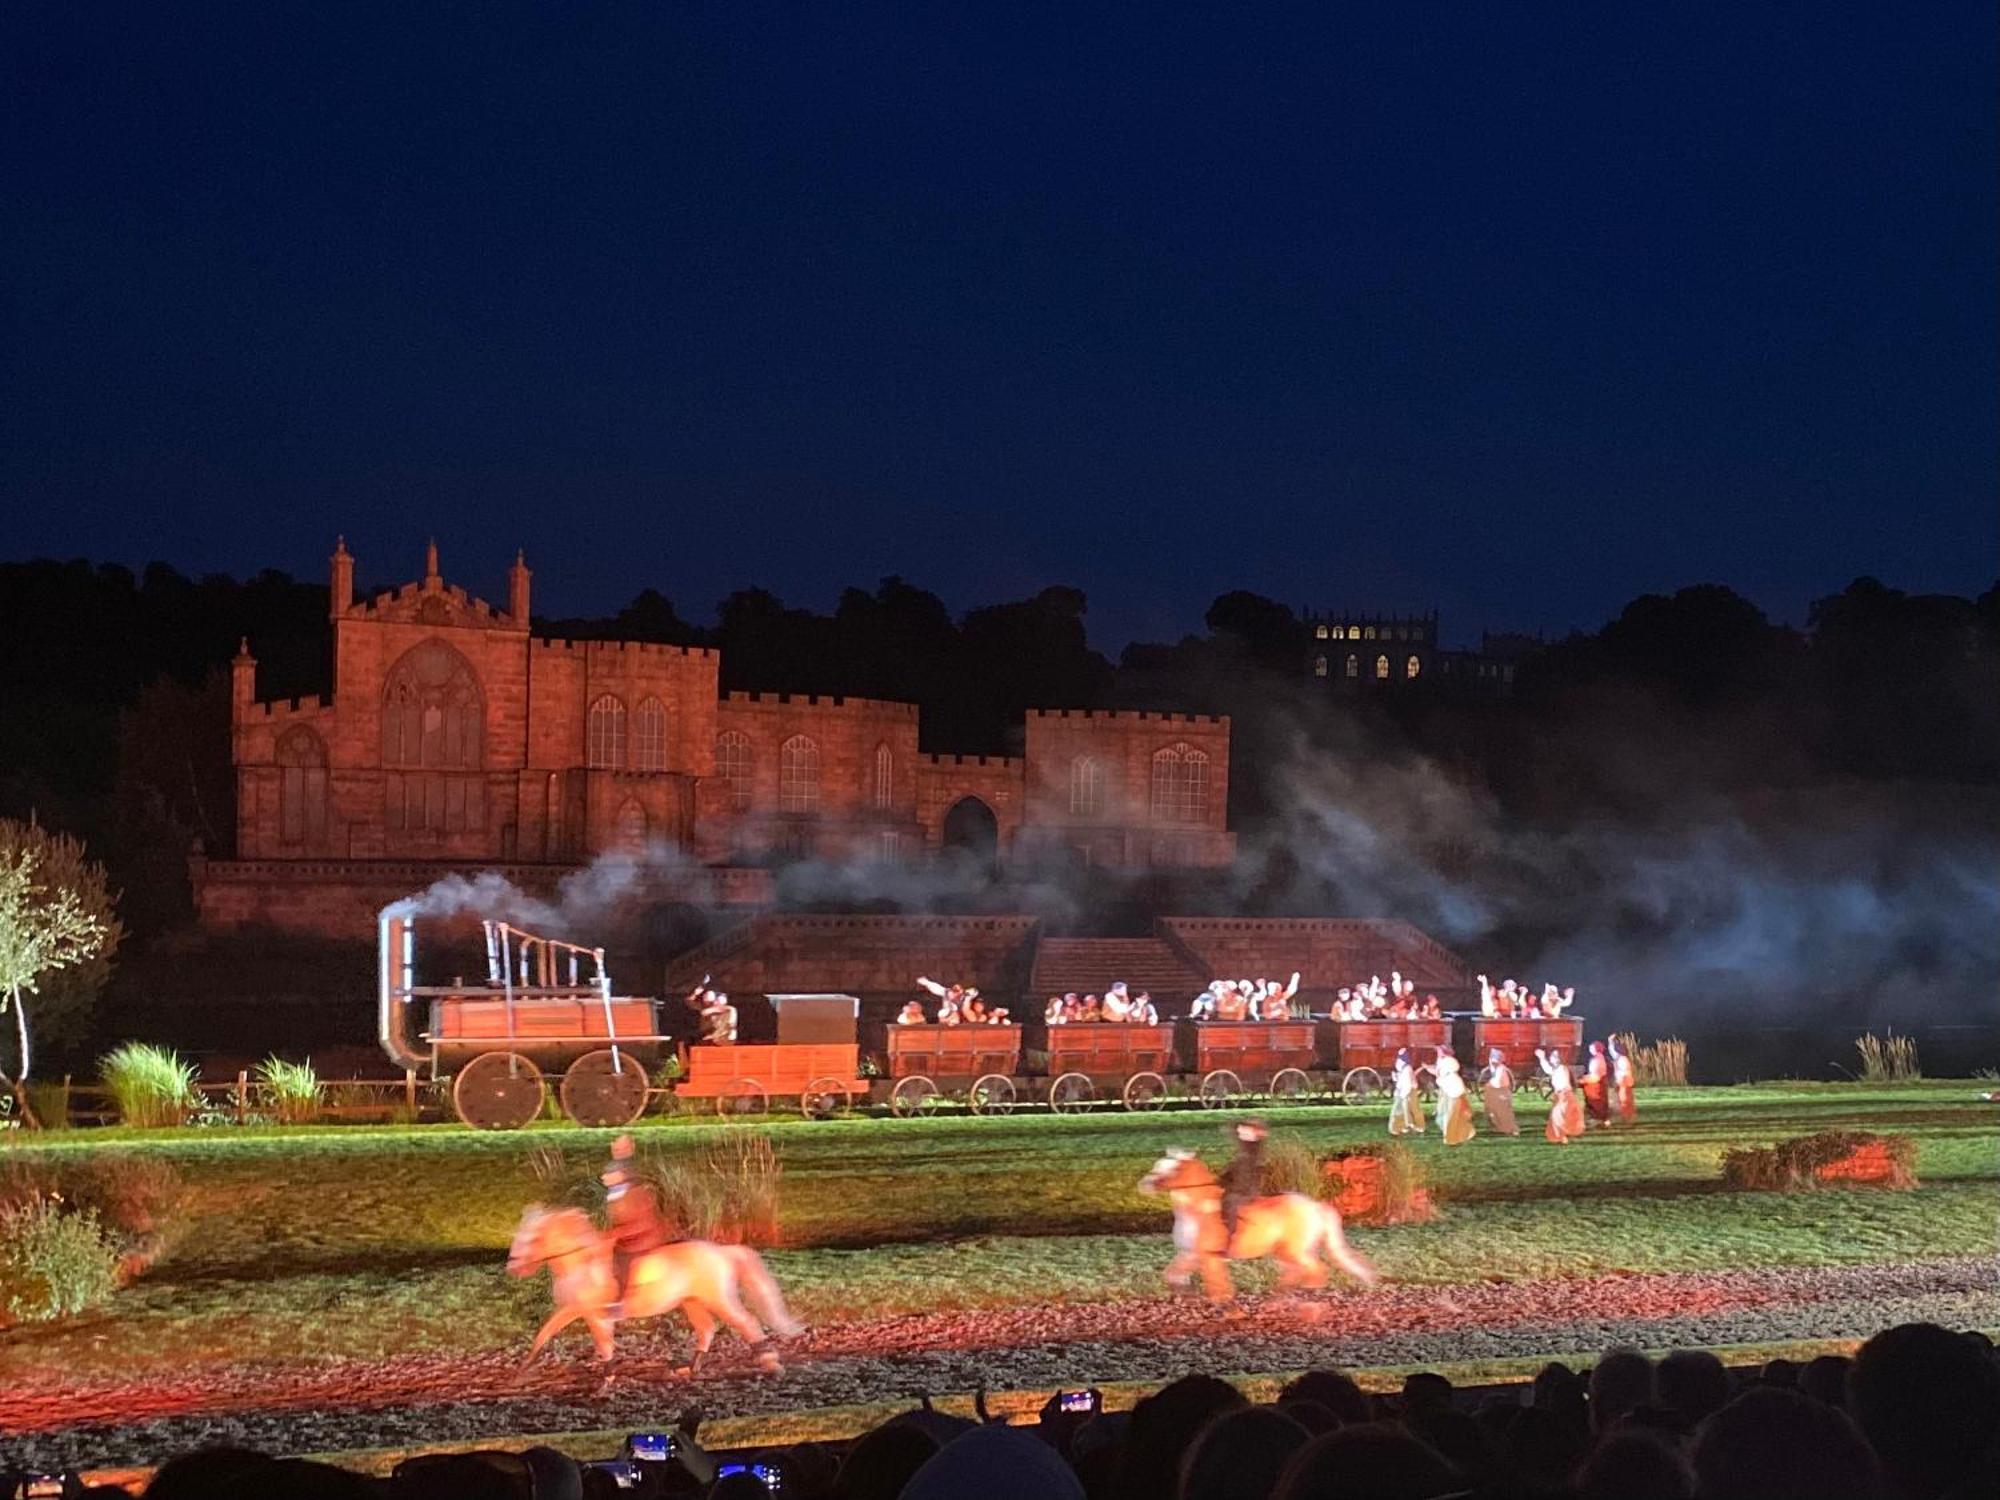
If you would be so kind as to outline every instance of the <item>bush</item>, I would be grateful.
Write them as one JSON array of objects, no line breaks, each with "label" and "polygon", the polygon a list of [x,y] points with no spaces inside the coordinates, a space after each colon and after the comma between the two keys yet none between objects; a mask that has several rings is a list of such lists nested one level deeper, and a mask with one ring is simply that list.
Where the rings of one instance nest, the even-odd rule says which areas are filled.
[{"label": "bush", "polygon": [[170,1163],[137,1153],[111,1152],[67,1160],[32,1159],[8,1163],[0,1175],[0,1213],[27,1210],[40,1201],[93,1216],[132,1270],[141,1269],[162,1254],[177,1226],[186,1195],[181,1175]]},{"label": "bush", "polygon": [[1906,1135],[1882,1136],[1866,1132],[1830,1131],[1793,1139],[1770,1147],[1726,1151],[1723,1162],[1724,1185],[1734,1190],[1787,1192],[1813,1189],[1831,1183],[1869,1182],[1896,1188],[1914,1187],[1915,1140]]},{"label": "bush", "polygon": [[122,1121],[130,1125],[152,1127],[183,1124],[199,1107],[200,1099],[196,1086],[196,1070],[173,1052],[145,1044],[128,1042],[111,1051],[100,1063],[103,1082],[112,1095]]},{"label": "bush", "polygon": [[1262,1162],[1261,1191],[1273,1195],[1294,1192],[1311,1197],[1317,1197],[1323,1184],[1320,1158],[1309,1148],[1295,1140],[1272,1140],[1267,1143]]},{"label": "bush", "polygon": [[778,1239],[778,1206],[781,1166],[771,1135],[760,1128],[728,1127],[696,1150],[668,1155],[651,1150],[640,1156],[637,1171],[653,1189],[663,1212],[688,1235],[698,1238],[767,1246]]},{"label": "bush", "polygon": [[1354,1222],[1380,1224],[1420,1222],[1435,1218],[1436,1210],[1426,1184],[1426,1173],[1421,1159],[1407,1141],[1393,1141],[1344,1150],[1325,1159],[1320,1168],[1324,1180],[1333,1190],[1333,1203],[1343,1218]]},{"label": "bush", "polygon": [[299,1065],[271,1056],[258,1067],[257,1074],[262,1101],[275,1119],[282,1124],[311,1124],[320,1117],[323,1101],[323,1091],[309,1060]]},{"label": "bush", "polygon": [[104,1304],[117,1289],[122,1253],[91,1210],[74,1208],[44,1195],[0,1207],[0,1310],[14,1321],[44,1321],[70,1316]]}]

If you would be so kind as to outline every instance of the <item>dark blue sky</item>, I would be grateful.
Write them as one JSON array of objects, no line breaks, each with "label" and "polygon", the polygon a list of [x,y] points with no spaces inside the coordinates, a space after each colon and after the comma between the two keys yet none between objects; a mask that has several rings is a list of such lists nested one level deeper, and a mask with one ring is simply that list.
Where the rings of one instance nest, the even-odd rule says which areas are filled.
[{"label": "dark blue sky", "polygon": [[1245,586],[1289,601],[1442,608],[1447,632],[1594,625],[1636,592],[1719,579],[1787,618],[1863,571],[1908,588],[1977,591],[1995,578],[1995,22],[1991,3],[1166,6],[538,4],[16,4],[0,22],[0,242],[5,248],[0,551],[318,574],[337,530],[375,582],[414,574],[433,531],[451,575],[494,597],[514,546],[526,545],[547,610],[608,612],[651,583],[696,618],[746,582],[822,607],[841,585],[900,571],[962,607],[1065,581],[1088,589],[1098,645],[1192,629],[1216,592]]}]

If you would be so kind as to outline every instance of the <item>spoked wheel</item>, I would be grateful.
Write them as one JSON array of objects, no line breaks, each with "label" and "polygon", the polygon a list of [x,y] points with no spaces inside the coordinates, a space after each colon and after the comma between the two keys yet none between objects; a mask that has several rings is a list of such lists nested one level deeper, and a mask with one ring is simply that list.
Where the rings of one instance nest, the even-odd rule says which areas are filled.
[{"label": "spoked wheel", "polygon": [[452,1096],[455,1111],[463,1122],[477,1129],[517,1129],[533,1121],[541,1113],[546,1091],[540,1070],[527,1058],[508,1052],[488,1052],[473,1058],[459,1071],[453,1083]]},{"label": "spoked wheel", "polygon": [[1525,1090],[1544,1100],[1552,1098],[1552,1086],[1547,1076],[1539,1072],[1525,1077],[1517,1077],[1517,1090]]},{"label": "spoked wheel", "polygon": [[975,1115],[1006,1115],[1012,1113],[1017,1100],[1016,1089],[1010,1077],[998,1074],[987,1074],[976,1079],[967,1094],[969,1106]]},{"label": "spoked wheel", "polygon": [[1141,1072],[1128,1079],[1122,1092],[1122,1098],[1125,1108],[1132,1111],[1148,1111],[1162,1108],[1167,1098],[1167,1086],[1163,1076],[1154,1072]]},{"label": "spoked wheel", "polygon": [[742,1117],[768,1114],[770,1097],[761,1082],[753,1079],[736,1079],[724,1085],[714,1098],[716,1114],[726,1117]]},{"label": "spoked wheel", "polygon": [[909,1118],[933,1111],[939,1102],[938,1086],[929,1078],[919,1074],[898,1080],[890,1095],[891,1112],[898,1118]]},{"label": "spoked wheel", "polygon": [[1215,1069],[1202,1078],[1199,1088],[1199,1099],[1202,1107],[1210,1109],[1226,1107],[1242,1098],[1244,1093],[1240,1079],[1233,1071],[1226,1069]]},{"label": "spoked wheel", "polygon": [[628,1051],[604,1049],[585,1054],[572,1064],[561,1081],[558,1094],[565,1113],[578,1124],[595,1127],[610,1127],[628,1124],[640,1116],[647,1104],[649,1081],[645,1070]]},{"label": "spoked wheel", "polygon": [[1304,1103],[1312,1094],[1312,1082],[1304,1070],[1288,1067],[1278,1071],[1271,1080],[1270,1093],[1274,1102],[1285,1104]]},{"label": "spoked wheel", "polygon": [[1362,1066],[1349,1070],[1342,1080],[1341,1096],[1345,1102],[1352,1104],[1363,1104],[1383,1094],[1383,1080],[1378,1071],[1371,1067]]},{"label": "spoked wheel", "polygon": [[852,1107],[852,1087],[841,1079],[829,1076],[812,1080],[801,1092],[799,1102],[801,1115],[807,1119],[820,1120],[830,1119],[850,1112]]},{"label": "spoked wheel", "polygon": [[1061,1075],[1051,1085],[1048,1098],[1051,1109],[1058,1113],[1075,1113],[1086,1109],[1095,1098],[1095,1090],[1089,1078],[1081,1073],[1072,1072]]}]

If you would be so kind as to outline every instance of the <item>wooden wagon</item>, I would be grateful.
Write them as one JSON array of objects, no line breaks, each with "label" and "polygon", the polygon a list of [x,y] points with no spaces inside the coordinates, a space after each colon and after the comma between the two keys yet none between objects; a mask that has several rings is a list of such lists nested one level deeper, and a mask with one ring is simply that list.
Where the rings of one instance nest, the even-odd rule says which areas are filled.
[{"label": "wooden wagon", "polygon": [[1023,1029],[1018,1025],[943,1025],[928,1023],[914,1025],[890,1024],[886,1034],[889,1107],[899,1118],[931,1110],[946,1094],[962,1093],[974,1114],[1010,1113],[1019,1096],[1015,1079],[1020,1067]]},{"label": "wooden wagon", "polygon": [[1047,1103],[1061,1114],[1085,1109],[1097,1100],[1100,1088],[1115,1089],[1126,1108],[1158,1108],[1167,1097],[1166,1075],[1175,1069],[1175,1027],[1171,1024],[1143,1024],[1088,1022],[1047,1027]]},{"label": "wooden wagon", "polygon": [[1473,1019],[1473,1054],[1464,1061],[1468,1074],[1477,1074],[1493,1048],[1500,1049],[1514,1077],[1516,1089],[1529,1088],[1546,1095],[1549,1085],[1538,1064],[1537,1049],[1560,1049],[1566,1061],[1581,1070],[1584,1026],[1582,1018],[1501,1018],[1484,1016]]},{"label": "wooden wagon", "polygon": [[1263,1021],[1199,1021],[1182,1022],[1181,1059],[1198,1078],[1197,1097],[1207,1107],[1221,1107],[1248,1094],[1263,1093],[1280,1102],[1305,1099],[1314,1089],[1311,1073],[1317,1062],[1315,1024],[1307,1020]]},{"label": "wooden wagon", "polygon": [[777,1016],[776,1043],[699,1043],[682,1048],[683,1075],[675,1090],[682,1098],[708,1100],[722,1114],[760,1114],[768,1111],[774,1099],[792,1099],[806,1117],[824,1118],[850,1110],[857,1097],[866,1098],[869,1085],[860,1075],[857,1031],[859,1002],[854,996],[834,994],[773,994],[766,996]]},{"label": "wooden wagon", "polygon": [[1322,1049],[1331,1043],[1331,1062],[1341,1075],[1340,1094],[1351,1102],[1362,1102],[1383,1091],[1399,1051],[1407,1047],[1418,1064],[1432,1060],[1436,1048],[1451,1044],[1451,1021],[1444,1019],[1384,1019],[1330,1022],[1322,1033]]}]

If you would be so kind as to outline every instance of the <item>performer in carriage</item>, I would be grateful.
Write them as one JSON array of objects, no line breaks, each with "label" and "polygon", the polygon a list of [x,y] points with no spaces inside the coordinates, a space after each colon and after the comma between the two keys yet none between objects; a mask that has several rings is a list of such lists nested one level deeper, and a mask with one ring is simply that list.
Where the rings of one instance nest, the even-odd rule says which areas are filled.
[{"label": "performer in carriage", "polygon": [[1132,997],[1130,1019],[1134,1024],[1156,1025],[1160,1024],[1158,1011],[1148,992],[1142,990],[1139,995]]},{"label": "performer in carriage", "polygon": [[1230,1240],[1234,1239],[1239,1213],[1244,1204],[1262,1195],[1262,1156],[1268,1128],[1263,1120],[1253,1118],[1240,1122],[1235,1128],[1236,1154],[1222,1176],[1223,1190],[1221,1209],[1225,1233]]},{"label": "performer in carriage", "polygon": [[629,1273],[636,1258],[684,1238],[662,1212],[653,1189],[639,1178],[634,1165],[635,1145],[632,1136],[620,1134],[612,1143],[610,1159],[600,1178],[606,1190],[607,1231],[612,1247],[612,1267],[615,1285],[610,1315],[615,1321],[626,1296]]},{"label": "performer in carriage", "polygon": [[1456,1146],[1472,1139],[1475,1133],[1468,1090],[1458,1061],[1452,1048],[1440,1045],[1433,1068],[1439,1093],[1439,1124],[1446,1146]]},{"label": "performer in carriage", "polygon": [[1559,1049],[1544,1050],[1537,1047],[1536,1054],[1541,1070],[1549,1079],[1552,1091],[1551,1106],[1545,1130],[1547,1139],[1556,1144],[1567,1144],[1571,1139],[1582,1136],[1585,1128],[1584,1112],[1577,1097],[1570,1068],[1564,1063]]},{"label": "performer in carriage", "polygon": [[708,988],[712,975],[704,975],[703,980],[685,998],[686,1003],[696,1010],[701,1032],[701,1041],[710,1044],[727,1044],[736,1042],[738,1014],[725,993]]},{"label": "performer in carriage", "polygon": [[1194,1022],[1212,1018],[1217,1002],[1217,982],[1212,981],[1191,1002],[1188,1018]]},{"label": "performer in carriage", "polygon": [[1065,998],[1061,996],[1050,996],[1045,1005],[1044,1012],[1044,1023],[1050,1026],[1066,1024],[1068,1017],[1066,1011]]},{"label": "performer in carriage", "polygon": [[1589,1124],[1604,1125],[1609,1123],[1611,1116],[1608,1096],[1610,1068],[1603,1043],[1594,1042],[1589,1045],[1587,1062],[1582,1085],[1582,1093]]},{"label": "performer in carriage", "polygon": [[1489,1125],[1495,1133],[1516,1136],[1520,1134],[1513,1108],[1514,1079],[1502,1048],[1490,1048],[1488,1063],[1481,1073],[1482,1100]]},{"label": "performer in carriage", "polygon": [[1233,982],[1226,982],[1218,992],[1214,1012],[1214,1019],[1223,1022],[1241,1022],[1248,1017],[1248,998],[1246,992]]},{"label": "performer in carriage", "polygon": [[1113,982],[1102,998],[1101,1015],[1103,1021],[1123,1023],[1130,1019],[1130,1001],[1126,981]]},{"label": "performer in carriage", "polygon": [[1266,1021],[1280,1021],[1291,1019],[1291,1001],[1300,986],[1301,972],[1295,971],[1286,985],[1280,986],[1273,982],[1267,982],[1252,1007],[1252,1013],[1255,1019]]},{"label": "performer in carriage", "polygon": [[1616,1116],[1623,1123],[1630,1124],[1636,1122],[1635,1070],[1632,1058],[1614,1035],[1609,1044],[1612,1072],[1611,1092]]},{"label": "performer in carriage", "polygon": [[955,984],[947,986],[924,976],[918,976],[915,982],[921,988],[938,997],[937,1023],[941,1025],[958,1025],[962,1022],[961,1006],[966,992],[962,986]]},{"label": "performer in carriage", "polygon": [[1392,1102],[1388,1128],[1391,1135],[1420,1134],[1426,1129],[1421,1099],[1418,1090],[1417,1071],[1407,1047],[1399,1049],[1392,1070]]},{"label": "performer in carriage", "polygon": [[927,1024],[927,1017],[922,1003],[914,999],[906,1003],[897,1017],[897,1025],[916,1025]]}]

